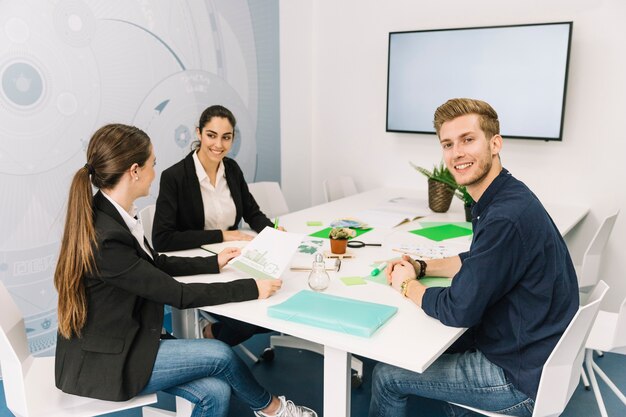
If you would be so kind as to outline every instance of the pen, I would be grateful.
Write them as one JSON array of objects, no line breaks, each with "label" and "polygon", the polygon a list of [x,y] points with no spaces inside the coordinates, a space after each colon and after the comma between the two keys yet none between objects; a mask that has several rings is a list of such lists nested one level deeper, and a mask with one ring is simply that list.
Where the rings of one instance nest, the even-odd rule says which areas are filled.
[{"label": "pen", "polygon": [[382,263],[372,270],[371,275],[374,276],[378,275],[386,266],[387,264],[387,262],[382,262]]},{"label": "pen", "polygon": [[278,228],[279,218],[277,217],[275,217],[274,224],[274,229],[277,229]]}]

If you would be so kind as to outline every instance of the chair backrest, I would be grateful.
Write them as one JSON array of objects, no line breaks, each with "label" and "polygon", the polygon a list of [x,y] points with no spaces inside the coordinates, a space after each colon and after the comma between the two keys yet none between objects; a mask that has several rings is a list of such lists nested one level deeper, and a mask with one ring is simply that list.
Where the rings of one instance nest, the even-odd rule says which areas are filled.
[{"label": "chair backrest", "polygon": [[285,198],[277,182],[257,182],[248,184],[249,191],[253,196],[262,211],[267,217],[271,219],[288,213],[289,211]]},{"label": "chair backrest", "polygon": [[612,345],[616,347],[615,351],[619,353],[626,354],[626,297],[622,303],[619,310],[617,320],[615,332]]},{"label": "chair backrest", "polygon": [[7,406],[12,410],[26,410],[26,398],[24,384],[25,372],[32,358],[28,345],[23,317],[21,312],[3,283],[0,280],[0,363],[2,372],[5,395]]},{"label": "chair backrest", "polygon": [[0,280],[0,360],[5,398],[8,409],[17,417],[83,417],[94,416],[137,407],[157,402],[156,393],[136,397],[127,401],[121,402],[103,401],[95,399],[66,394],[56,388],[54,383],[55,357],[35,357],[31,355],[28,345],[25,326],[22,314],[4,285]]},{"label": "chair backrest", "polygon": [[593,290],[585,304],[581,305],[547,360],[543,368],[534,409],[533,417],[559,416],[565,408],[579,382],[585,351],[585,344],[599,310],[602,301],[608,289],[608,285],[604,281],[600,280]]},{"label": "chair backrest", "polygon": [[602,222],[588,246],[583,257],[582,264],[578,272],[578,280],[580,289],[592,286],[598,281],[601,262],[603,252],[615,224],[619,211],[605,218]]},{"label": "chair backrest", "polygon": [[156,204],[152,204],[145,207],[139,211],[138,216],[142,224],[144,230],[144,234],[146,238],[152,247],[152,233]]},{"label": "chair backrest", "polygon": [[353,179],[349,176],[339,176],[330,178],[323,181],[323,185],[326,202],[329,202],[355,194],[358,192]]}]

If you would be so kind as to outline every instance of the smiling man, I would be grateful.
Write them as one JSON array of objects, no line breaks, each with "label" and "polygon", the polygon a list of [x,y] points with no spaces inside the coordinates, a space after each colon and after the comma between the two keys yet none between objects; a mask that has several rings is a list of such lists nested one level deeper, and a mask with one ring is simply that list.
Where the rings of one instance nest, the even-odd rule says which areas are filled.
[{"label": "smiling man", "polygon": [[[370,417],[405,417],[407,396],[414,395],[466,405],[513,416],[531,416],[543,365],[577,310],[579,302],[577,280],[565,242],[541,203],[529,189],[502,167],[499,154],[503,144],[497,113],[487,102],[471,99],[451,99],[436,110],[434,124],[443,152],[444,161],[458,183],[464,186],[476,202],[472,209],[473,240],[469,251],[450,258],[424,261],[412,259],[405,255],[403,259],[389,263],[385,272],[390,285],[423,309],[425,313],[450,326],[467,327],[468,331],[445,353],[422,374],[383,364],[377,364],[373,375]],[[427,275],[453,277],[450,288],[426,288],[418,280]],[[475,415],[464,408],[446,404],[446,412],[452,417]]]}]

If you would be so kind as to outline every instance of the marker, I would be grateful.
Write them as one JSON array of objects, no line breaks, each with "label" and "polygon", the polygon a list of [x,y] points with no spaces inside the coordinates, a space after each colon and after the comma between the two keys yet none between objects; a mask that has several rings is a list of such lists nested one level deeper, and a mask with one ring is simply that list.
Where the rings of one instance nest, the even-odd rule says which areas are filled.
[{"label": "marker", "polygon": [[388,262],[384,262],[382,263],[372,270],[371,275],[374,276],[378,275],[386,266]]},{"label": "marker", "polygon": [[274,229],[277,229],[278,228],[279,218],[277,217],[275,217],[274,225]]}]

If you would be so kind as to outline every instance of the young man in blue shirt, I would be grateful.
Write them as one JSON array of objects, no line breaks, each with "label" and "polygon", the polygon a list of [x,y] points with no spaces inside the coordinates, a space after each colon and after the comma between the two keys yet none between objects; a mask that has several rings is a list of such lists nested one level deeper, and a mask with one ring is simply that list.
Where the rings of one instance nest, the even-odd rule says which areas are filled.
[{"label": "young man in blue shirt", "polygon": [[[549,215],[535,195],[523,184],[502,167],[499,154],[502,145],[497,114],[491,106],[483,101],[470,99],[451,99],[436,110],[434,123],[443,151],[444,161],[458,183],[464,186],[476,202],[472,209],[473,240],[469,251],[450,258],[424,261],[412,259],[405,255],[402,260],[391,262],[385,271],[390,285],[423,309],[425,313],[450,326],[467,327],[468,331],[445,353],[421,374],[381,363],[374,369],[370,417],[394,417],[405,416],[407,396],[414,395],[470,406],[513,416],[531,416],[543,365],[577,310],[579,303],[577,281],[572,262],[564,241]],[[453,277],[450,288],[426,288],[416,279],[425,275]],[[451,417],[476,415],[463,408],[447,404],[446,411]]]}]

